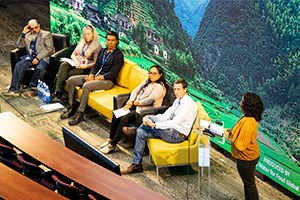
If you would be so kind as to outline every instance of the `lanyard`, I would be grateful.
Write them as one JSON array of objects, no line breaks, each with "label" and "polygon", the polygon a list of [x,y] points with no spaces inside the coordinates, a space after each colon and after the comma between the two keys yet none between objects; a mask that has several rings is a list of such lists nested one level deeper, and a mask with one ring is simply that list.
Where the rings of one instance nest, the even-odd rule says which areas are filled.
[{"label": "lanyard", "polygon": [[143,87],[142,92],[141,90],[140,96],[142,96],[145,91],[145,88],[147,87]]},{"label": "lanyard", "polygon": [[36,37],[35,40],[31,41],[30,44],[30,55],[33,55],[31,56],[36,57],[36,43],[38,36],[40,32],[38,32]]},{"label": "lanyard", "polygon": [[108,49],[106,49],[103,56],[102,63],[100,70],[94,75],[96,77],[102,70],[104,65],[108,59],[111,54],[117,49],[115,47],[108,55],[105,59],[106,53]]},{"label": "lanyard", "polygon": [[87,45],[85,43],[82,49],[82,54],[83,58],[86,51],[89,47],[89,46],[88,44],[85,50],[84,51],[84,47]]},{"label": "lanyard", "polygon": [[103,67],[110,55],[114,52],[116,48],[114,48],[108,55],[105,59],[106,53],[108,49],[105,50],[102,61],[102,66],[100,67]]},{"label": "lanyard", "polygon": [[140,98],[143,94],[144,93],[147,86],[146,86],[144,87],[143,87],[142,91],[140,93],[137,97],[138,100],[140,100]]}]

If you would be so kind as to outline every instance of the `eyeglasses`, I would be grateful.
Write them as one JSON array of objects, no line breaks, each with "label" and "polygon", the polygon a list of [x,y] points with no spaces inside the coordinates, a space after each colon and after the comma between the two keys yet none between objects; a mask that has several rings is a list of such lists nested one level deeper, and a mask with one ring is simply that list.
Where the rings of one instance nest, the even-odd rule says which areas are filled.
[{"label": "eyeglasses", "polygon": [[159,74],[155,72],[148,72],[149,75],[155,75],[155,76]]},{"label": "eyeglasses", "polygon": [[39,28],[39,26],[37,26],[33,28],[29,27],[30,30],[34,30]]}]

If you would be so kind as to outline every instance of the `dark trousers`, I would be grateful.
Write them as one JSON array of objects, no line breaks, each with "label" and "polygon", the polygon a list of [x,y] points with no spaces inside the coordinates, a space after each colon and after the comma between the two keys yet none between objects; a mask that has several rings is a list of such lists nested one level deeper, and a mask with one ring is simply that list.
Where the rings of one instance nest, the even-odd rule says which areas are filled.
[{"label": "dark trousers", "polygon": [[112,120],[110,134],[109,138],[112,140],[110,143],[112,146],[116,146],[116,145],[121,139],[124,133],[123,132],[123,127],[127,126],[131,123],[134,123],[135,121],[135,112],[136,114],[135,107],[131,112],[124,116],[116,119],[114,115]]},{"label": "dark trousers", "polygon": [[254,177],[255,171],[255,167],[258,162],[259,158],[258,156],[258,158],[252,161],[246,161],[237,159],[237,168],[240,176],[244,184],[244,186],[245,200],[258,200],[259,198],[258,193],[255,182],[255,175]]},{"label": "dark trousers", "polygon": [[65,80],[66,80],[70,77],[76,75],[88,74],[90,70],[91,69],[78,69],[72,66],[65,62],[60,65],[56,81],[56,84],[55,91],[62,92],[64,91],[64,86]]}]

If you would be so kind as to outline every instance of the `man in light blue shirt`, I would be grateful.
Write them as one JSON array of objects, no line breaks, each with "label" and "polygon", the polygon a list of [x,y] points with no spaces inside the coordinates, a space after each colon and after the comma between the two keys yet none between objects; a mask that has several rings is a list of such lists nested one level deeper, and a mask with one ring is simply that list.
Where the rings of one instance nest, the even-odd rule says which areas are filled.
[{"label": "man in light blue shirt", "polygon": [[135,146],[133,154],[133,159],[132,163],[126,170],[122,170],[121,174],[127,174],[141,172],[143,171],[142,163],[142,159],[144,150],[148,138],[160,138],[167,142],[172,143],[179,143],[184,141],[187,137],[190,131],[196,117],[197,111],[197,106],[193,99],[190,98],[187,93],[187,82],[182,79],[177,79],[174,84],[174,91],[176,99],[173,103],[173,105],[169,108],[162,114],[146,116],[143,119],[143,124],[137,129],[137,133]]}]

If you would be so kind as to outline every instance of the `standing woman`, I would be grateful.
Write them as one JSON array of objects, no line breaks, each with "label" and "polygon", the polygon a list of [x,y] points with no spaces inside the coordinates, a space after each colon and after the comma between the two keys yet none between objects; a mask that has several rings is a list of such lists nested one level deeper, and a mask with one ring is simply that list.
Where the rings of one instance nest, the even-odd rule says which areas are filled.
[{"label": "standing woman", "polygon": [[259,96],[250,92],[244,94],[240,103],[240,108],[243,113],[242,117],[236,123],[233,127],[232,130],[228,129],[224,129],[224,133],[225,137],[231,144],[231,153],[233,157],[237,159],[237,168],[244,185],[245,200],[258,200],[258,192],[256,187],[254,174],[255,172],[255,167],[258,162],[260,154],[259,145],[258,147],[257,138],[258,126],[259,122],[262,118],[262,115],[264,108],[263,104]]},{"label": "standing woman", "polygon": [[94,27],[90,25],[83,26],[82,38],[76,47],[71,56],[71,58],[74,62],[75,66],[74,67],[69,64],[65,62],[61,64],[59,69],[56,83],[55,92],[56,98],[60,100],[64,87],[65,80],[74,75],[89,74],[90,69],[92,68],[96,61],[99,52],[102,47],[99,42],[99,36],[97,32]]},{"label": "standing woman", "polygon": [[113,117],[111,125],[110,135],[106,142],[101,145],[100,151],[105,154],[112,152],[115,148],[115,147],[122,137],[124,133],[123,128],[136,121],[135,117],[135,113],[150,108],[157,107],[162,105],[163,99],[166,93],[165,82],[165,78],[161,66],[157,65],[153,65],[149,71],[149,78],[145,81],[140,84],[137,88],[135,88],[131,94],[129,99],[123,109],[126,110],[130,109],[130,113],[122,117],[118,118]]}]

